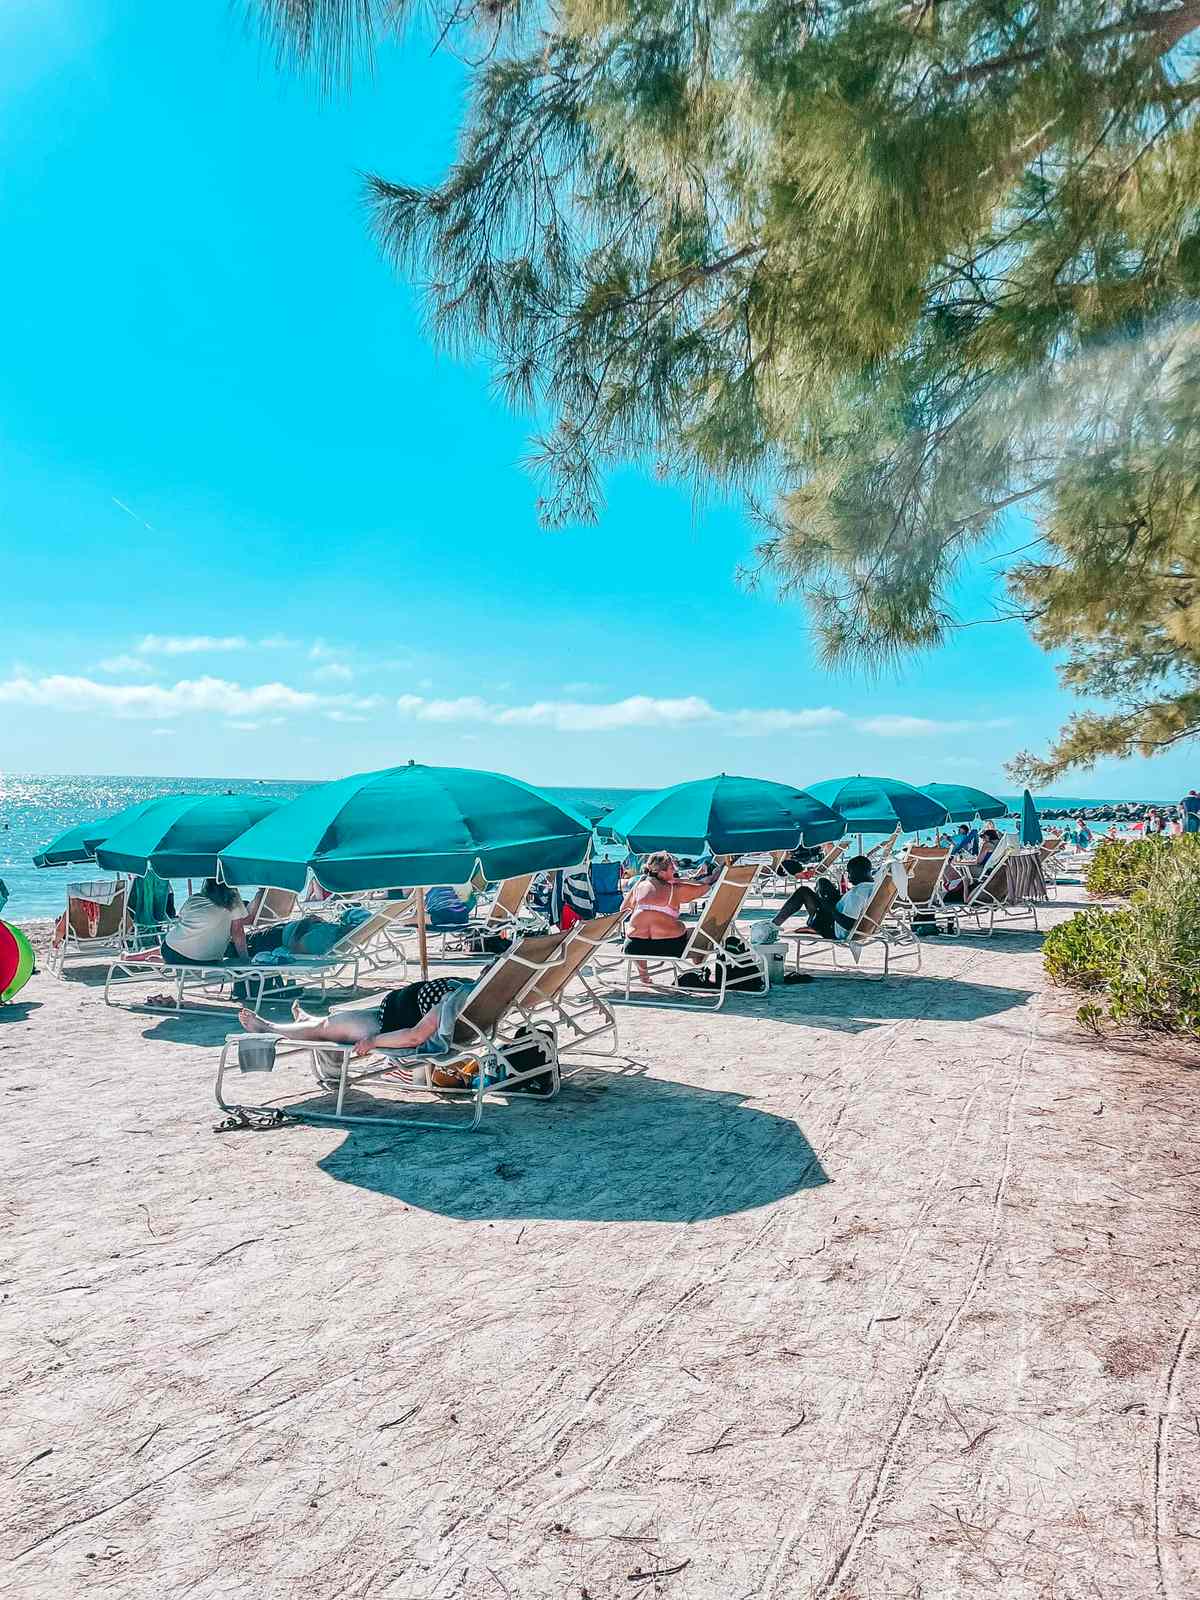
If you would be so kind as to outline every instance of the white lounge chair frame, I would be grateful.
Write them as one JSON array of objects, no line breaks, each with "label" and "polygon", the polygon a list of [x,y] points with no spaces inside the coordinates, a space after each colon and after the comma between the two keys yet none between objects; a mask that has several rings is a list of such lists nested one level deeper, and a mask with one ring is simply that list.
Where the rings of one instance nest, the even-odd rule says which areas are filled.
[{"label": "white lounge chair frame", "polygon": [[[727,989],[728,963],[723,943],[763,867],[761,862],[726,864],[706,902],[703,913],[690,932],[683,952],[678,956],[625,954],[622,944],[609,944],[610,958],[597,957],[598,973],[624,969],[623,1000],[627,1002],[648,1002],[665,1006],[705,1006],[717,1011],[724,1005]],[[640,964],[645,964],[652,982],[656,973],[667,971],[676,975],[713,968],[717,981],[713,988],[679,988],[635,995],[633,988],[633,971]],[[761,971],[764,993],[768,985],[765,959],[751,951],[737,959],[740,966],[751,962]]]},{"label": "white lounge chair frame", "polygon": [[958,932],[962,921],[972,921],[975,925],[971,932],[993,934],[997,922],[1006,923],[1031,920],[1034,931],[1038,931],[1037,902],[1032,899],[1009,900],[1009,862],[1025,854],[1037,855],[1036,847],[1029,851],[1013,848],[1003,841],[986,861],[981,878],[972,886],[961,904],[945,904],[944,913]]},{"label": "white lounge chair frame", "polygon": [[[810,930],[800,930],[784,934],[796,943],[796,970],[800,970],[801,962],[828,954],[834,967],[843,970],[851,969],[861,978],[880,980],[890,976],[892,966],[901,961],[913,960],[915,970],[921,968],[921,943],[904,920],[890,920],[899,890],[890,872],[885,872],[876,884],[873,893],[844,939],[824,937]],[[862,966],[860,957],[873,947],[883,951],[882,971],[872,972]]]},{"label": "white lounge chair frame", "polygon": [[[159,961],[113,961],[105,977],[104,1003],[118,1005],[112,991],[150,982],[166,983],[174,989],[175,1002],[169,1006],[146,1004],[142,1008],[171,1014],[188,1009],[184,996],[191,993],[202,1003],[191,1008],[211,1012],[214,1002],[223,1001],[226,990],[238,982],[245,985],[245,998],[237,1000],[258,1014],[265,999],[289,997],[316,986],[323,998],[333,983],[356,991],[363,971],[378,973],[397,969],[401,979],[407,973],[408,961],[404,945],[394,926],[401,911],[408,910],[407,902],[388,902],[364,922],[351,929],[323,956],[295,957],[290,962],[276,966],[251,962],[167,965]],[[284,994],[276,985],[275,980],[282,980]]]},{"label": "white lounge chair frame", "polygon": [[[48,971],[61,978],[68,961],[85,962],[100,961],[130,950],[130,921],[128,909],[128,882],[123,879],[74,882],[67,885],[66,930],[62,944],[52,945],[47,960]],[[82,936],[72,922],[72,908],[87,900],[95,900],[100,906],[96,937]],[[81,891],[102,885],[112,890],[104,900]]]},{"label": "white lounge chair frame", "polygon": [[[382,1050],[367,1059],[376,1064],[351,1071],[354,1046],[291,1040],[279,1035],[238,1033],[227,1036],[219,1058],[215,1090],[218,1106],[231,1115],[279,1116],[298,1120],[377,1127],[424,1128],[444,1132],[472,1132],[480,1125],[486,1096],[506,1094],[527,1080],[550,1071],[551,1091],[538,1099],[552,1099],[562,1085],[556,1028],[537,1017],[535,1025],[550,1049],[550,1061],[530,1070],[486,1081],[516,1051],[529,1042],[500,1036],[505,1019],[514,1009],[521,1017],[520,998],[559,963],[569,934],[529,935],[483,974],[456,1022],[454,1048],[440,1055]],[[242,1042],[273,1040],[276,1057],[308,1052],[320,1091],[337,1093],[333,1112],[286,1104],[248,1105],[226,1101],[223,1081]],[[407,1116],[359,1115],[345,1110],[345,1097],[349,1089],[380,1079],[448,1101],[467,1101],[472,1113],[468,1124]],[[429,1068],[452,1068],[471,1059],[478,1062],[475,1086],[469,1089],[442,1088],[428,1084]],[[241,1066],[235,1068],[244,1073],[272,1070]],[[336,1070],[328,1065],[329,1056],[337,1056]]]},{"label": "white lounge chair frame", "polygon": [[936,919],[938,915],[949,915],[948,909],[944,910],[941,903],[947,870],[952,854],[952,847],[918,847],[911,848],[905,862],[907,881],[906,888],[898,893],[891,912],[894,919],[907,921],[911,926],[918,916]]},{"label": "white lounge chair frame", "polygon": [[617,1016],[608,1002],[590,980],[587,965],[596,963],[600,952],[621,919],[620,911],[576,924],[567,936],[557,960],[523,990],[515,1005],[530,1024],[549,1022],[558,1031],[560,1056],[571,1054],[611,1057],[619,1047]]}]

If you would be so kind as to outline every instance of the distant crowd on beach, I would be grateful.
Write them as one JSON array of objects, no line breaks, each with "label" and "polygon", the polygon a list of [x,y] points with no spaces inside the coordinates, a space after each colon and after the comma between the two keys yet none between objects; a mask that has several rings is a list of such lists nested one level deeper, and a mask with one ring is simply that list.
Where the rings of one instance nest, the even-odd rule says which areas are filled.
[{"label": "distant crowd on beach", "polygon": [[1173,807],[1149,807],[1143,815],[1120,826],[1115,820],[1100,834],[1081,816],[1064,818],[1059,825],[1064,841],[1076,849],[1090,849],[1100,838],[1119,839],[1129,834],[1146,837],[1200,832],[1200,791],[1192,789]]}]

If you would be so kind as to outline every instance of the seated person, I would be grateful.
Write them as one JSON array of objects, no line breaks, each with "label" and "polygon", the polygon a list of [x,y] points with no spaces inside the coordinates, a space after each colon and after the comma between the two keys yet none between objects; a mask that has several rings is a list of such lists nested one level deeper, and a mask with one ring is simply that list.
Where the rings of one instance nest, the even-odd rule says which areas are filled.
[{"label": "seated person", "polygon": [[980,839],[976,830],[963,823],[959,827],[957,836],[953,842],[952,856],[965,855],[974,855],[978,851]]},{"label": "seated person", "polygon": [[786,854],[781,860],[776,870],[779,874],[796,878],[823,859],[824,851],[820,848],[800,845]]},{"label": "seated person", "polygon": [[[628,954],[677,957],[682,955],[688,938],[679,910],[681,905],[704,897],[712,886],[711,872],[703,882],[685,883],[679,877],[674,859],[669,852],[655,852],[646,857],[640,877],[626,896],[621,908],[622,913],[630,915],[623,950]],[[639,974],[643,982],[650,982],[646,962],[639,962]],[[719,865],[714,861],[713,866],[719,875]]]},{"label": "seated person", "polygon": [[865,855],[856,855],[847,863],[846,874],[851,887],[839,897],[839,887],[827,878],[819,879],[814,886],[800,885],[771,920],[779,927],[798,910],[808,911],[808,927],[822,937],[844,940],[853,929],[874,892],[875,882],[870,861]]},{"label": "seated person", "polygon": [[211,878],[205,881],[200,892],[186,899],[175,918],[165,929],[160,946],[122,959],[159,961],[168,966],[195,965],[216,965],[234,955],[244,961],[248,958],[245,925],[248,914],[246,906],[235,888]]},{"label": "seated person", "polygon": [[293,1006],[293,1024],[277,1025],[264,1020],[245,1007],[239,1013],[240,1025],[248,1033],[269,1033],[292,1041],[352,1045],[354,1057],[363,1057],[378,1049],[409,1049],[432,1055],[450,1049],[456,1019],[468,999],[475,980],[448,977],[416,981],[384,995],[382,1001],[367,1008],[340,1011],[322,1019],[306,1015],[297,1004]]},{"label": "seated person", "polygon": [[1001,837],[998,831],[992,823],[988,823],[980,835],[978,853],[976,859],[976,864],[982,866],[992,854],[1000,843]]}]

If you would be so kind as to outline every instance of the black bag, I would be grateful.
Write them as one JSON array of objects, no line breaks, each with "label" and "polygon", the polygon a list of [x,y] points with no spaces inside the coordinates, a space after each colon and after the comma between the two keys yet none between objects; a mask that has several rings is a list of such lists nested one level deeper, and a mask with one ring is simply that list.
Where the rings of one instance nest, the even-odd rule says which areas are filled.
[{"label": "black bag", "polygon": [[511,938],[501,934],[491,934],[479,929],[473,929],[467,936],[464,947],[467,953],[500,955],[505,953],[511,948]]},{"label": "black bag", "polygon": [[[762,969],[750,956],[746,942],[736,935],[731,935],[725,940],[723,960],[726,967],[726,991],[735,990],[756,993],[763,993],[768,986]],[[706,967],[697,971],[686,972],[677,979],[676,987],[686,989],[717,990],[720,984],[715,973]]]},{"label": "black bag", "polygon": [[555,1079],[553,1068],[555,1049],[553,1032],[543,1025],[537,1026],[522,1025],[515,1033],[511,1044],[504,1046],[500,1053],[505,1065],[506,1076],[532,1072],[542,1064],[548,1069],[511,1086],[511,1091],[546,1096],[554,1093]]}]

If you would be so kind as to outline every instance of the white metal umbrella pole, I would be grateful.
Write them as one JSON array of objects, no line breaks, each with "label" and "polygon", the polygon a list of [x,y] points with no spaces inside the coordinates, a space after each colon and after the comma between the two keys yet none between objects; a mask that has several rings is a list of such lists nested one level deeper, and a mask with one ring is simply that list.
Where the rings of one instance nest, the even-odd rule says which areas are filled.
[{"label": "white metal umbrella pole", "polygon": [[429,975],[428,966],[427,931],[426,922],[426,890],[422,887],[417,890],[417,924],[419,956],[422,980],[427,980]]}]

